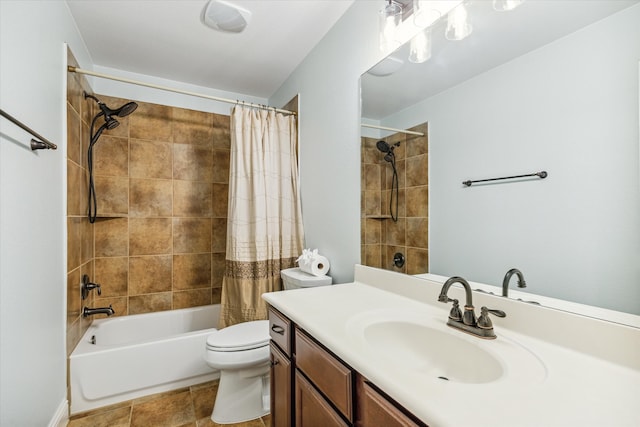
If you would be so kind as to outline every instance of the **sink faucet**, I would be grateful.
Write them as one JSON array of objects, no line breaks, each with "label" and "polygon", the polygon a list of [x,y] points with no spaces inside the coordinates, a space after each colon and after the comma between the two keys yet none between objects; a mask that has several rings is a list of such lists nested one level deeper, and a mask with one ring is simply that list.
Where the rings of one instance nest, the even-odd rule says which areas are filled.
[{"label": "sink faucet", "polygon": [[508,288],[511,277],[516,274],[518,278],[517,286],[520,288],[526,288],[526,283],[524,277],[521,271],[515,268],[512,268],[505,274],[502,285],[502,296],[507,298],[508,294]]},{"label": "sink faucet", "polygon": [[[496,337],[489,314],[493,314],[499,317],[506,317],[505,311],[489,309],[483,306],[481,309],[481,315],[477,320],[472,302],[472,291],[468,282],[463,278],[455,276],[448,279],[444,284],[437,300],[444,303],[453,302],[453,306],[449,314],[447,325],[479,337],[487,339],[495,339]],[[447,296],[450,286],[455,283],[459,283],[464,287],[466,299],[464,309],[464,314],[461,313],[457,299],[451,299]]]},{"label": "sink faucet", "polygon": [[105,314],[108,316],[115,314],[115,312],[112,307],[112,305],[108,306],[110,307],[94,308],[89,308],[85,306],[83,309],[83,317],[86,317],[98,314]]}]

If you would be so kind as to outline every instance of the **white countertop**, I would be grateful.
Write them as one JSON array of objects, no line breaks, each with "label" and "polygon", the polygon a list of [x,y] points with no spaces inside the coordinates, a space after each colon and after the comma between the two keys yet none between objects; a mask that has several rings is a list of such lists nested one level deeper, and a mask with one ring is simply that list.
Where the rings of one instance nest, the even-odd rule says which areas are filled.
[{"label": "white countertop", "polygon": [[[357,266],[355,283],[263,294],[264,299],[313,336],[353,368],[366,377],[431,427],[448,426],[563,426],[640,426],[640,329],[592,319],[489,295],[473,293],[476,312],[482,304],[508,312],[505,319],[492,318],[498,339],[482,340],[445,326],[450,305],[436,302],[441,284],[386,271]],[[495,351],[502,346],[515,342],[540,360],[535,369],[541,370],[533,381],[518,381],[517,369],[496,381],[479,384],[468,384],[444,381],[408,369],[402,360],[383,357],[363,339],[354,338],[352,327],[357,316],[367,312],[382,316],[392,311],[427,315],[435,319],[435,325],[466,340],[478,340],[478,345]],[[462,290],[451,287],[449,295],[464,301]],[[508,360],[516,368],[521,360]]]}]

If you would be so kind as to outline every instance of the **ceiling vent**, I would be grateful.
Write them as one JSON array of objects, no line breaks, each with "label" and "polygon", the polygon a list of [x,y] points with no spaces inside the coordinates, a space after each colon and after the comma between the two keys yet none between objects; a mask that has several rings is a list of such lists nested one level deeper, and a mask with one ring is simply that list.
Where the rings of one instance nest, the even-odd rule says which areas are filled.
[{"label": "ceiling vent", "polygon": [[202,19],[204,24],[216,30],[225,32],[236,33],[240,33],[246,28],[250,21],[251,16],[251,12],[245,9],[222,0],[210,0],[204,10]]}]

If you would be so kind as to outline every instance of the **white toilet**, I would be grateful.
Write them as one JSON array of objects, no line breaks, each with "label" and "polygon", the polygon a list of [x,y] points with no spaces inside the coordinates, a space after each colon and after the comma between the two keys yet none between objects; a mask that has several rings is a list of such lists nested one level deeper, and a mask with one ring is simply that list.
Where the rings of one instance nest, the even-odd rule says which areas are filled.
[{"label": "white toilet", "polygon": [[331,285],[333,279],[329,276],[316,276],[304,272],[298,268],[291,268],[289,269],[281,270],[281,276],[283,283],[284,290],[288,290],[295,289]]},{"label": "white toilet", "polygon": [[[219,384],[211,420],[219,424],[228,424],[244,422],[264,416],[270,412],[270,383],[269,378],[270,364],[269,331],[268,320],[260,320],[233,325],[214,332],[208,336],[205,355],[205,361],[210,367],[220,371]],[[285,290],[329,285],[333,282],[330,276],[316,276],[302,272],[298,267],[280,271]]]},{"label": "white toilet", "polygon": [[211,367],[220,371],[220,379],[216,398],[211,418],[215,423],[222,424],[240,423],[261,417],[270,412],[270,396],[269,365],[270,357],[268,319],[237,324],[224,328],[213,333],[207,338],[205,361]]}]

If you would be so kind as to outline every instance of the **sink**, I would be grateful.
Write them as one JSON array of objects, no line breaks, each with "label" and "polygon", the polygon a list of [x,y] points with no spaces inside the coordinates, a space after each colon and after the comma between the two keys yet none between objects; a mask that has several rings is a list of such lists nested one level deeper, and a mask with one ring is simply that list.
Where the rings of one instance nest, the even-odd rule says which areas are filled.
[{"label": "sink", "polygon": [[377,309],[354,315],[346,323],[347,332],[352,339],[366,350],[369,358],[378,359],[390,368],[399,370],[421,379],[469,385],[476,385],[501,382],[534,383],[542,381],[546,378],[546,368],[539,358],[515,340],[508,337],[496,326],[498,338],[494,340],[486,340],[470,335],[446,325],[446,313],[441,319],[428,312],[404,311],[393,309]]},{"label": "sink", "polygon": [[425,325],[404,321],[390,321],[370,324],[363,329],[365,341],[383,356],[391,358],[402,357],[402,361],[413,370],[444,380],[466,383],[484,383],[497,380],[503,375],[504,370],[499,360],[483,349],[450,333],[441,331]]}]

